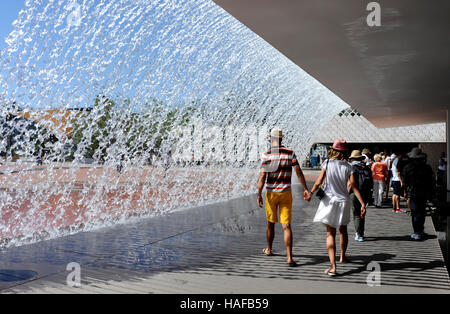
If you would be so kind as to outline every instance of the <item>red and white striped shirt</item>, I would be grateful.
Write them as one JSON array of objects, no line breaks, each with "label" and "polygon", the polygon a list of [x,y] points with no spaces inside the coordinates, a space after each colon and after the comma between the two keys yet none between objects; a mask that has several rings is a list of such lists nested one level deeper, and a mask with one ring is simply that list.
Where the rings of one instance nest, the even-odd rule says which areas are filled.
[{"label": "red and white striped shirt", "polygon": [[279,193],[291,190],[292,167],[299,165],[297,158],[293,150],[288,149],[282,146],[278,147],[273,147],[266,152],[262,154],[261,168],[267,172],[266,188],[267,192],[277,192]]}]

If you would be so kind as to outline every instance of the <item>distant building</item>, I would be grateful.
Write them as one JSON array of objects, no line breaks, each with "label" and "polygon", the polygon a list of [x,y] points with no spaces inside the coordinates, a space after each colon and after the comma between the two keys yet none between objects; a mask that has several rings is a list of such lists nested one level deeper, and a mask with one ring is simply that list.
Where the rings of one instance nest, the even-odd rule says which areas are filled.
[{"label": "distant building", "polygon": [[[27,111],[23,110],[18,112],[4,114],[0,118],[0,155],[5,156],[5,155],[32,156],[41,156],[47,150],[46,146],[51,146],[57,142],[64,142],[73,135],[73,128],[72,124],[74,120],[84,109],[79,110],[75,109],[70,110],[52,109],[50,110],[41,110]],[[42,147],[36,149],[29,145],[22,145],[22,143],[26,143],[37,137],[38,134],[48,133],[45,137],[45,143],[41,143]],[[64,151],[72,149],[67,144],[63,146]],[[28,150],[35,149],[32,151]]]},{"label": "distant building", "polygon": [[72,122],[76,117],[79,113],[79,111],[69,110],[54,109],[50,110],[44,110],[28,111],[20,112],[16,115],[32,121],[41,127],[48,129],[51,132],[59,139],[70,138],[73,134],[73,129]]},{"label": "distant building", "polygon": [[331,146],[336,138],[345,139],[349,144],[350,149],[358,149],[369,148],[373,154],[383,151],[392,152],[409,152],[413,147],[420,146],[428,156],[428,162],[435,170],[441,152],[446,151],[446,127],[445,123],[439,123],[422,125],[388,128],[377,128],[360,113],[356,109],[348,108],[340,113],[321,129],[314,141],[314,147],[316,152],[320,150],[322,157],[326,157],[326,150],[316,148],[319,147]]}]

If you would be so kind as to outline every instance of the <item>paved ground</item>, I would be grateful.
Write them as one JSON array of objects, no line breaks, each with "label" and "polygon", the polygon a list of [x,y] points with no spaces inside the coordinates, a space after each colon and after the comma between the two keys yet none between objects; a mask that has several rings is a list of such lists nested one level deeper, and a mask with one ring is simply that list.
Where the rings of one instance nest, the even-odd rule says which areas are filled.
[{"label": "paved ground", "polygon": [[[0,289],[2,293],[180,293],[192,294],[217,293],[225,294],[232,293],[422,293],[449,293],[449,280],[430,217],[426,223],[426,232],[431,236],[424,242],[414,242],[409,239],[411,231],[410,217],[405,214],[395,214],[387,207],[383,209],[368,208],[366,243],[356,243],[351,236],[348,254],[351,262],[338,266],[339,277],[329,278],[322,272],[329,265],[325,245],[325,231],[323,225],[311,223],[317,206],[317,200],[308,206],[301,199],[300,188],[296,186],[294,196],[294,255],[300,267],[290,268],[286,265],[281,226],[277,226],[274,250],[277,255],[268,258],[260,252],[265,246],[265,212],[255,206],[254,197],[241,198],[224,203],[196,208],[163,216],[139,220],[126,224],[2,251],[0,255]],[[70,272],[65,269],[71,261],[81,265],[81,288],[72,288],[67,285],[66,279]],[[367,283],[367,278],[373,278],[372,269],[366,270],[370,262],[377,262],[381,268],[381,286],[371,288]],[[353,233],[353,226],[349,225],[349,231]]]}]

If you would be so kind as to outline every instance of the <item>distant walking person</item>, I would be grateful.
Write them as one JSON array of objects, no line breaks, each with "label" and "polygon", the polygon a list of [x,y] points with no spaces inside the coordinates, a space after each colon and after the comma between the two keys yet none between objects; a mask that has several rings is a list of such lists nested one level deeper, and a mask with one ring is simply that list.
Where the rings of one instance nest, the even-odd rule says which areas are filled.
[{"label": "distant walking person", "polygon": [[392,173],[391,182],[393,189],[393,195],[392,199],[393,209],[392,209],[394,213],[399,213],[404,212],[404,211],[400,209],[400,196],[403,194],[402,189],[402,183],[400,174],[397,167],[399,162],[399,158],[397,155],[391,162],[391,171]]},{"label": "distant walking person", "polygon": [[[284,239],[287,255],[287,262],[290,267],[298,266],[292,257],[292,247],[293,239],[291,227],[292,219],[292,205],[293,201],[291,189],[292,168],[294,168],[299,181],[302,185],[304,190],[304,198],[309,202],[311,199],[311,194],[308,189],[304,175],[300,167],[294,151],[282,146],[283,133],[280,129],[275,128],[270,132],[271,144],[271,148],[263,154],[260,174],[258,182],[258,196],[257,200],[258,206],[263,207],[263,202],[262,193],[265,183],[267,192],[265,199],[265,205],[267,220],[267,228],[266,232],[267,240],[267,247],[262,251],[265,255],[269,256],[273,255],[272,250],[272,246],[275,234],[274,231],[275,223],[281,222],[284,232]],[[280,218],[278,220],[278,210]]]},{"label": "distant walking person", "polygon": [[[349,160],[353,168],[352,170],[354,175],[355,183],[359,190],[363,199],[365,204],[368,204],[371,196],[373,184],[373,179],[371,170],[363,161],[364,157],[359,150],[354,150],[349,158]],[[350,199],[354,222],[356,234],[355,235],[355,240],[359,242],[364,242],[365,224],[365,214],[363,217],[361,214],[361,204],[353,191],[354,190],[350,190]]]},{"label": "distant walking person", "polygon": [[425,236],[424,227],[426,212],[426,202],[432,199],[433,185],[433,172],[430,166],[426,162],[426,155],[422,153],[421,149],[417,148],[414,148],[408,155],[411,161],[407,164],[403,170],[404,183],[409,201],[409,205],[411,209],[412,223],[414,232],[411,236],[412,239],[417,240],[422,240]]},{"label": "distant walking person", "polygon": [[351,188],[355,194],[361,205],[361,217],[365,217],[366,205],[356,184],[351,165],[344,159],[347,152],[347,143],[343,140],[336,140],[328,154],[329,159],[322,164],[322,171],[311,191],[313,193],[319,190],[319,187],[324,183],[323,194],[317,212],[314,218],[314,222],[321,222],[326,226],[327,232],[327,238],[326,243],[331,265],[324,273],[330,276],[335,276],[337,273],[336,260],[336,230],[339,229],[340,235],[340,239],[341,255],[340,259],[341,263],[346,262],[346,252],[348,244],[348,239],[347,226],[350,221],[350,211],[351,205],[349,193],[349,188]]},{"label": "distant walking person", "polygon": [[443,151],[439,160],[437,172],[437,184],[438,184],[445,187],[446,183],[447,160],[445,151],[444,153]]},{"label": "distant walking person", "polygon": [[164,161],[163,166],[165,171],[167,171],[170,167],[171,162],[172,158],[172,154],[171,151],[168,151],[165,156],[164,159]]},{"label": "distant walking person", "polygon": [[124,167],[125,161],[125,154],[121,154],[117,162],[116,170],[120,173],[121,173]]},{"label": "distant walking person", "polygon": [[[366,148],[362,150],[362,155],[366,158],[362,161],[371,169],[373,163],[372,156],[372,152],[367,148]],[[371,191],[369,203],[369,205],[373,205],[373,202],[372,191]]]},{"label": "distant walking person", "polygon": [[154,167],[158,166],[157,165],[158,158],[156,153],[153,153],[152,158],[152,166]]},{"label": "distant walking person", "polygon": [[372,153],[369,149],[365,148],[364,150],[363,148],[362,155],[364,156],[364,160],[363,160],[367,166],[371,167],[373,163],[372,158],[371,160]]},{"label": "distant walking person", "polygon": [[382,204],[385,187],[385,183],[388,178],[388,169],[386,165],[382,160],[382,157],[377,153],[374,157],[375,162],[372,166],[373,184],[374,202],[375,208],[381,208]]},{"label": "distant walking person", "polygon": [[390,200],[389,199],[389,193],[392,176],[392,172],[391,168],[392,166],[392,162],[396,157],[396,155],[395,154],[391,154],[385,159],[385,163],[387,167],[388,171],[388,176],[387,176],[385,192],[386,193],[385,198],[386,201]]}]

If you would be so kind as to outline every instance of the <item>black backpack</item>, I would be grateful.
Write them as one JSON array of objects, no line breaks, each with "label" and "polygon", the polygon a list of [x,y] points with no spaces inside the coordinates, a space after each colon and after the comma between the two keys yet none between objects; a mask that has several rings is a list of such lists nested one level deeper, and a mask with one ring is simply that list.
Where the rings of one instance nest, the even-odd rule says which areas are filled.
[{"label": "black backpack", "polygon": [[354,175],[356,183],[360,192],[364,198],[370,197],[372,193],[373,183],[373,178],[371,169],[367,166],[362,164],[358,164],[353,166]]}]

